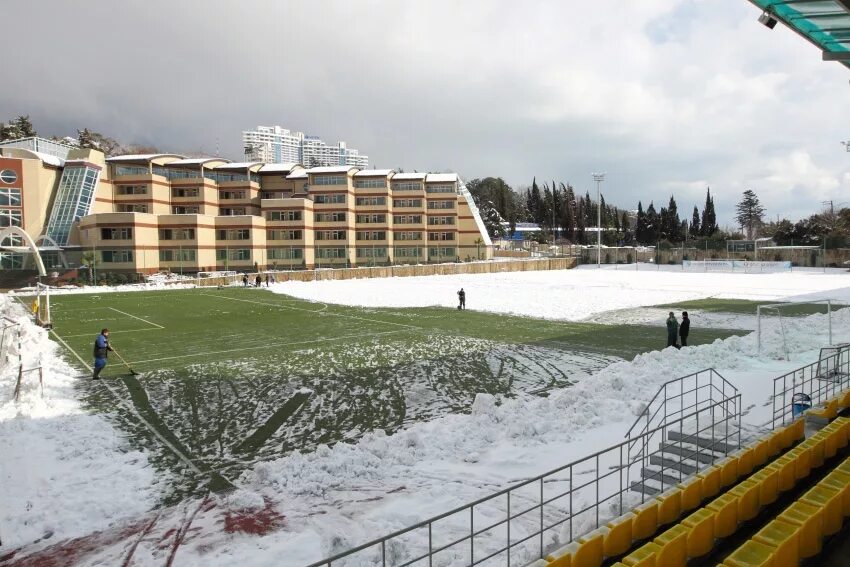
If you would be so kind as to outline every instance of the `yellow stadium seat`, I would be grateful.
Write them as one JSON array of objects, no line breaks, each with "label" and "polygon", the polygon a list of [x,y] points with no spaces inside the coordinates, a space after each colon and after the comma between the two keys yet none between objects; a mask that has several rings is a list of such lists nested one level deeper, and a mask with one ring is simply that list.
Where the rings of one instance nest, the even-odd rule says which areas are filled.
[{"label": "yellow stadium seat", "polygon": [[823,408],[814,408],[806,410],[805,414],[807,417],[811,417],[818,421],[830,421],[836,418],[839,407],[840,398],[831,398],[825,402]]},{"label": "yellow stadium seat", "polygon": [[850,474],[836,469],[824,478],[821,483],[837,490],[842,493],[843,513],[845,517],[850,516]]},{"label": "yellow stadium seat", "polygon": [[779,428],[767,435],[768,447],[768,456],[772,457],[779,454],[783,450],[786,436],[786,432],[785,428]]},{"label": "yellow stadium seat", "polygon": [[759,483],[759,502],[760,506],[765,506],[775,502],[778,496],[779,488],[779,476],[777,472],[769,468],[764,468],[749,477],[749,479]]},{"label": "yellow stadium seat", "polygon": [[778,475],[778,487],[779,491],[784,492],[789,490],[795,486],[796,482],[796,466],[795,459],[789,455],[785,455],[780,457],[768,465],[767,468],[776,471]]},{"label": "yellow stadium seat", "polygon": [[603,552],[604,556],[609,557],[617,556],[624,553],[631,547],[632,541],[632,526],[635,515],[629,512],[600,528],[600,530],[603,534]]},{"label": "yellow stadium seat", "polygon": [[752,444],[753,468],[761,466],[768,460],[769,442],[767,439],[762,438]]},{"label": "yellow stadium seat", "polygon": [[839,405],[844,408],[850,407],[850,389],[843,392],[840,396],[840,400]]},{"label": "yellow stadium seat", "polygon": [[715,513],[715,537],[719,538],[723,538],[732,534],[737,530],[738,518],[738,500],[733,494],[725,493],[716,498],[706,506]]},{"label": "yellow stadium seat", "polygon": [[750,479],[740,483],[728,491],[731,495],[735,496],[738,503],[738,521],[743,522],[753,518],[758,514],[760,507],[759,500],[760,484]]},{"label": "yellow stadium seat", "polygon": [[[735,483],[739,478],[750,474],[754,467],[754,448],[749,446],[732,453],[731,458],[736,460],[736,467],[734,472],[734,476],[730,477],[725,470],[722,473],[722,482],[723,486],[728,486]],[[715,464],[719,466],[721,461]]]},{"label": "yellow stadium seat", "polygon": [[622,562],[629,567],[663,567],[657,561],[657,557],[662,549],[659,545],[649,542],[634,551],[624,558]]},{"label": "yellow stadium seat", "polygon": [[603,561],[604,555],[603,550],[604,534],[598,529],[578,538],[577,542],[579,546],[572,558],[571,567],[599,567]]},{"label": "yellow stadium seat", "polygon": [[800,559],[799,552],[799,538],[800,526],[784,522],[780,520],[774,520],[769,523],[752,538],[756,542],[766,545],[774,549],[775,561],[775,567],[796,567],[799,563]]},{"label": "yellow stadium seat", "polygon": [[832,535],[840,531],[843,520],[843,501],[841,492],[828,486],[819,484],[811,489],[798,500],[821,508],[823,516],[823,534],[826,536]]},{"label": "yellow stadium seat", "polygon": [[811,468],[813,469],[822,466],[824,462],[824,449],[825,443],[823,439],[815,437],[811,437],[800,444],[800,447],[802,447],[810,449],[811,455]]},{"label": "yellow stadium seat", "polygon": [[677,524],[667,530],[654,539],[654,543],[661,548],[656,556],[656,565],[666,567],[685,567],[687,560],[687,541],[689,529],[681,524]]},{"label": "yellow stadium seat", "polygon": [[637,506],[633,510],[634,518],[632,524],[632,535],[634,540],[643,540],[655,534],[658,527],[658,513],[659,501],[654,498]]},{"label": "yellow stadium seat", "polygon": [[570,543],[547,555],[546,559],[548,567],[571,567],[572,557],[573,553],[576,549],[578,547],[576,543]]},{"label": "yellow stadium seat", "polygon": [[799,551],[801,560],[817,555],[822,550],[823,522],[821,509],[805,502],[797,501],[787,507],[777,518],[782,521],[799,527]]},{"label": "yellow stadium seat", "polygon": [[714,546],[715,534],[715,512],[709,508],[705,507],[694,512],[682,520],[682,524],[689,529],[687,540],[687,553],[689,558],[693,558],[700,557],[710,552]]},{"label": "yellow stadium seat", "polygon": [[729,556],[725,560],[722,565],[726,567],[774,567],[774,552],[772,548],[761,543],[756,542],[752,540],[748,540]]},{"label": "yellow stadium seat", "polygon": [[702,486],[702,480],[698,475],[685,480],[681,483],[677,485],[681,492],[681,512],[683,513],[695,509],[699,506],[703,499]]},{"label": "yellow stadium seat", "polygon": [[836,435],[836,443],[838,448],[841,449],[848,445],[848,435],[850,435],[850,420],[839,417],[823,429],[831,431]]},{"label": "yellow stadium seat", "polygon": [[786,453],[786,456],[793,458],[795,463],[795,476],[797,480],[801,480],[805,478],[810,474],[811,468],[811,449],[803,446],[798,446]]},{"label": "yellow stadium seat", "polygon": [[677,487],[673,487],[656,497],[658,504],[658,525],[661,526],[668,524],[678,519],[682,512],[681,501],[681,489]]},{"label": "yellow stadium seat", "polygon": [[792,444],[798,441],[805,439],[805,419],[801,417],[792,422],[787,428]]},{"label": "yellow stadium seat", "polygon": [[722,458],[715,462],[714,467],[720,469],[720,481],[721,487],[725,487],[730,486],[736,483],[740,475],[739,466],[739,457],[732,455]]},{"label": "yellow stadium seat", "polygon": [[836,470],[839,470],[844,472],[848,474],[850,474],[850,458],[848,458],[841,462],[836,468]]},{"label": "yellow stadium seat", "polygon": [[539,559],[535,561],[526,565],[525,567],[548,567],[549,563],[544,559]]},{"label": "yellow stadium seat", "polygon": [[702,481],[702,498],[704,499],[713,497],[720,493],[721,483],[722,469],[716,466],[712,466],[698,473],[697,475]]}]

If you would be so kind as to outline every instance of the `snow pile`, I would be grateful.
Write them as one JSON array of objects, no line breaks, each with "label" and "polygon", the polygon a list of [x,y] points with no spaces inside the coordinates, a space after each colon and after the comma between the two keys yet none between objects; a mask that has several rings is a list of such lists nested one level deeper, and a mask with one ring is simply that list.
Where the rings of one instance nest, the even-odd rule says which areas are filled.
[{"label": "snow pile", "polygon": [[562,320],[582,320],[595,314],[613,310],[663,304],[712,297],[776,301],[780,300],[837,299],[850,300],[850,275],[845,271],[799,271],[777,274],[692,273],[670,268],[653,271],[633,271],[626,269],[584,267],[570,270],[349,280],[333,280],[309,282],[283,282],[272,285],[272,291],[312,301],[369,307],[416,307],[435,306],[454,307],[457,303],[456,293],[461,287],[465,288],[468,309]]},{"label": "snow pile", "polygon": [[[45,545],[70,537],[80,536],[135,517],[155,506],[158,493],[155,483],[155,474],[144,453],[132,449],[104,418],[86,413],[78,399],[79,375],[59,356],[59,347],[7,296],[0,296],[0,308],[21,326],[21,352],[15,338],[7,361],[0,361],[0,505],[0,534],[7,549],[40,541]],[[25,374],[19,401],[13,400],[20,353],[25,369],[44,365],[44,392],[42,397],[37,371]]]}]

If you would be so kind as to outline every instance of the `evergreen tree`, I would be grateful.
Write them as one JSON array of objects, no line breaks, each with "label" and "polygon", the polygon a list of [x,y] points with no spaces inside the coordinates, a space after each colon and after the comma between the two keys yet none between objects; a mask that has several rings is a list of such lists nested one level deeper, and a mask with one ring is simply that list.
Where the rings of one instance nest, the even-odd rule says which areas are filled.
[{"label": "evergreen tree", "polygon": [[636,221],[635,236],[637,243],[643,244],[647,242],[646,217],[645,213],[642,207],[642,203],[639,200]]},{"label": "evergreen tree", "polygon": [[667,224],[666,229],[667,235],[667,239],[672,242],[681,242],[684,238],[684,234],[681,228],[682,224],[678,214],[676,199],[671,195],[667,209]]},{"label": "evergreen tree", "polygon": [[700,233],[700,217],[698,207],[694,206],[691,223],[689,236],[695,239],[699,237]]},{"label": "evergreen tree", "polygon": [[710,193],[710,188],[707,188],[706,202],[702,213],[702,217],[700,225],[700,235],[704,237],[709,237],[716,233],[719,229],[716,220],[716,216],[713,198]]},{"label": "evergreen tree", "polygon": [[755,193],[749,189],[744,192],[741,200],[736,207],[736,219],[748,239],[754,239],[760,226],[763,224],[765,210]]},{"label": "evergreen tree", "polygon": [[652,201],[646,211],[646,226],[645,243],[648,244],[656,243],[659,239],[660,235],[660,217],[655,208]]},{"label": "evergreen tree", "polygon": [[539,187],[536,182],[536,178],[534,178],[530,194],[529,210],[533,222],[539,225],[543,223],[542,196]]}]

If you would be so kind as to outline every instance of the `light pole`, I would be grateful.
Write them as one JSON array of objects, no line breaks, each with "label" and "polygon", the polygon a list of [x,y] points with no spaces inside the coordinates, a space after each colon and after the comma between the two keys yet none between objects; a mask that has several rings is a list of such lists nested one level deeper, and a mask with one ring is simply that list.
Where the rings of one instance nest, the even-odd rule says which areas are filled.
[{"label": "light pole", "polygon": [[596,182],[597,190],[597,267],[601,268],[601,197],[600,199],[601,191],[600,187],[605,178],[605,173],[592,173],[593,180]]}]

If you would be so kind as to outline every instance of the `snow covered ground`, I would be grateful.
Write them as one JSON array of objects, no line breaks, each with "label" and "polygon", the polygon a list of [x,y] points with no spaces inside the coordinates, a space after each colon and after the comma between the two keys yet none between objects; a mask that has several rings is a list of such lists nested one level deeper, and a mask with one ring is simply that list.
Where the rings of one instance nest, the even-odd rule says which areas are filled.
[{"label": "snow covered ground", "polygon": [[584,266],[571,270],[374,279],[320,281],[316,282],[282,282],[272,286],[273,291],[308,300],[368,307],[393,307],[456,306],[458,289],[465,288],[468,309],[552,319],[576,321],[607,311],[712,297],[776,301],[782,300],[837,299],[850,300],[850,274],[845,270],[797,270],[787,273],[745,274],[682,272],[680,267],[666,266],[656,269],[635,271],[616,266],[602,267]]},{"label": "snow covered ground", "polygon": [[[156,503],[159,491],[153,469],[149,466],[146,454],[132,449],[126,439],[102,417],[89,414],[82,409],[75,386],[78,375],[63,359],[58,345],[50,340],[46,332],[33,324],[20,305],[7,296],[0,296],[0,311],[18,324],[21,331],[20,348],[15,336],[7,360],[0,361],[0,503],[0,536],[5,550],[36,541],[48,543],[82,535],[130,520],[147,511]],[[38,383],[38,372],[27,373],[22,384],[20,399],[15,402],[14,395],[21,352],[25,370],[43,364],[45,369],[43,395]],[[10,320],[2,318],[2,325],[10,324]]]},{"label": "snow covered ground", "polygon": [[[814,360],[828,337],[824,314],[786,321],[791,362],[778,360],[785,351],[779,326],[765,328],[762,353],[757,353],[755,336],[735,337],[700,346],[653,352],[614,364],[546,397],[524,396],[503,400],[481,396],[470,415],[450,415],[412,426],[391,436],[374,431],[353,444],[326,445],[309,454],[295,453],[257,465],[237,480],[242,490],[211,507],[205,502],[188,502],[155,516],[133,553],[139,564],[161,564],[169,555],[176,565],[300,566],[412,524],[620,441],[631,423],[662,382],[712,366],[741,390],[747,430],[755,431],[770,419],[771,406],[766,404],[772,378]],[[36,471],[9,464],[3,474],[0,534],[21,544],[54,529],[54,539],[96,529],[152,508],[155,488],[143,455],[122,451],[123,443],[102,419],[81,414],[71,387],[70,371],[40,330],[31,328],[32,350],[48,355],[48,401],[41,401],[32,388],[25,393],[30,401],[23,405],[8,401],[8,369],[2,376],[4,402],[0,410],[0,443],[6,464],[38,458]],[[612,310],[707,297],[778,300],[824,297],[850,300],[850,276],[846,273],[795,272],[790,274],[695,274],[672,271],[632,272],[612,269],[564,271],[277,284],[273,290],[316,301],[375,306],[454,305],[456,289],[465,287],[470,308],[540,317],[579,320]],[[265,510],[280,521],[276,528],[256,536],[219,529],[223,509]],[[120,564],[129,544],[126,538],[114,538],[75,564]],[[833,314],[834,341],[850,341],[850,309]],[[56,517],[45,512],[47,505],[66,510],[55,514],[80,526],[57,526]],[[187,534],[179,548],[166,543],[177,528]],[[42,416],[61,421],[66,431],[40,423]],[[462,528],[447,527],[441,538],[460,537]],[[26,512],[26,500],[34,498],[40,514]],[[7,478],[29,488],[9,490]],[[45,448],[44,455],[25,449],[28,444]],[[43,495],[37,488],[50,484],[53,489]],[[21,461],[6,460],[6,454],[16,454]],[[444,565],[462,556],[447,555]],[[406,549],[392,549],[397,558]]]}]

